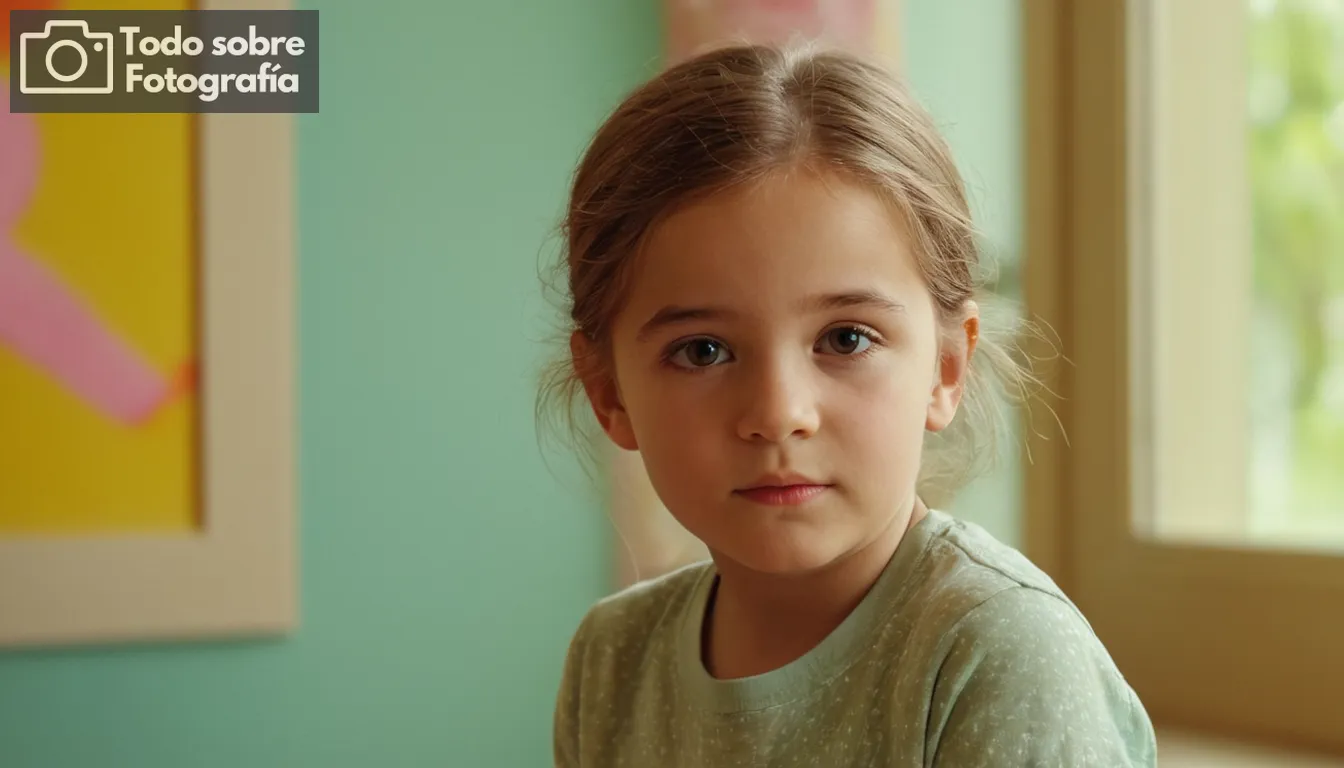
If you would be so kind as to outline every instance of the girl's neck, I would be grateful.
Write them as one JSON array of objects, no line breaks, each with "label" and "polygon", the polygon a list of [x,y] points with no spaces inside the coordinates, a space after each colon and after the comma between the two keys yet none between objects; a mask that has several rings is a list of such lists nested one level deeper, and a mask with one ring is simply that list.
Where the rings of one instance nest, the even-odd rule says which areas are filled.
[{"label": "girl's neck", "polygon": [[812,573],[796,576],[764,574],[737,567],[718,558],[719,581],[711,600],[704,627],[702,656],[708,672],[718,678],[729,679],[756,675],[776,669],[804,655],[828,636],[862,601],[884,570],[907,531],[927,515],[927,507],[917,498],[904,512],[897,514],[872,542],[832,565]]}]

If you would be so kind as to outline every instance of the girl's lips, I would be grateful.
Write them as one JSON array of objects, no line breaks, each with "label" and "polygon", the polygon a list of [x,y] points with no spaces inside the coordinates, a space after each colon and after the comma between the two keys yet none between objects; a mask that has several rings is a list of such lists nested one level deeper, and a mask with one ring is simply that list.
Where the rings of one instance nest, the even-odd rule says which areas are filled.
[{"label": "girl's lips", "polygon": [[831,486],[815,484],[798,484],[783,486],[762,486],[740,490],[735,493],[751,501],[761,504],[776,506],[794,506],[803,504],[828,490]]}]

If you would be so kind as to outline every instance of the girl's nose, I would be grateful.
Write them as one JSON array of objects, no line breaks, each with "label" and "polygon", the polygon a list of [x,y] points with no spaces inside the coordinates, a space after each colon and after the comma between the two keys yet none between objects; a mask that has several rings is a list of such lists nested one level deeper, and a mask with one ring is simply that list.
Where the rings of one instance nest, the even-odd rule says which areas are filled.
[{"label": "girl's nose", "polygon": [[793,438],[808,438],[817,432],[820,420],[813,383],[809,375],[790,366],[774,365],[760,371],[742,395],[745,404],[738,422],[738,435],[742,440],[778,443]]}]

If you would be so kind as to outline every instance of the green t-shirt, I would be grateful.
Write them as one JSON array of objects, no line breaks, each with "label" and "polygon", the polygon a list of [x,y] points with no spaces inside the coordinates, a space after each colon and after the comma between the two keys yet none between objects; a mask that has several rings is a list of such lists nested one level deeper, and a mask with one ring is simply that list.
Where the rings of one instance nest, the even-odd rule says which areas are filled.
[{"label": "green t-shirt", "polygon": [[696,564],[631,587],[598,603],[584,617],[570,645],[555,714],[554,757],[560,768],[696,766],[944,766],[951,768],[1030,766],[1155,766],[1155,733],[1143,707],[1082,615],[1043,571],[978,527],[933,510],[908,532],[871,591],[837,629],[806,655],[775,671],[736,680],[716,680],[705,671],[700,654],[700,633],[707,600],[717,575],[711,563]]}]

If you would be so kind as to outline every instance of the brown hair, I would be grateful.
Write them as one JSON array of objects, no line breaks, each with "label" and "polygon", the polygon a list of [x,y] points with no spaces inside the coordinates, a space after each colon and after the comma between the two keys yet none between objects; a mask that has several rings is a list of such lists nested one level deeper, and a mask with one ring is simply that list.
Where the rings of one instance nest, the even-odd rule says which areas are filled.
[{"label": "brown hair", "polygon": [[[945,327],[958,329],[968,300],[989,304],[976,290],[982,279],[977,239],[961,179],[949,148],[930,118],[901,82],[882,67],[852,54],[797,43],[789,46],[739,45],[709,51],[670,67],[627,96],[595,134],[574,177],[563,229],[563,260],[557,266],[565,281],[566,337],[577,330],[592,341],[598,355],[605,355],[613,321],[625,298],[631,263],[647,234],[678,205],[805,163],[842,173],[882,195],[902,219],[921,272]],[[984,317],[961,408],[949,429],[927,437],[920,478],[921,494],[950,493],[985,459],[994,457],[1003,416],[996,395],[1024,396],[1035,379],[995,337],[1017,334],[1015,325]],[[566,350],[546,373],[537,404],[538,416],[563,412],[573,429],[574,405],[581,397],[580,366],[603,364],[601,360],[575,360]]]}]

